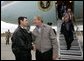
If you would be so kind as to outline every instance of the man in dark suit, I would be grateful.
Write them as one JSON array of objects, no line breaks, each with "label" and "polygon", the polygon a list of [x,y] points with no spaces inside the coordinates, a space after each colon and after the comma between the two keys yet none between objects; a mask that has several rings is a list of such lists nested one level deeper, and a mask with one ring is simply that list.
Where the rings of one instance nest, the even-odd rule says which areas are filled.
[{"label": "man in dark suit", "polygon": [[64,21],[61,26],[61,33],[64,35],[67,46],[67,50],[69,50],[71,46],[72,41],[74,40],[73,35],[74,27],[72,22],[70,21],[68,16],[65,16],[64,19]]},{"label": "man in dark suit", "polygon": [[28,24],[27,17],[20,17],[19,16],[18,21],[19,26],[18,27],[13,34],[12,39],[11,37],[12,43],[12,50],[15,56],[16,60],[31,60],[31,56],[32,42],[32,36],[31,32],[27,32],[26,28],[27,30],[26,26],[27,28]]}]

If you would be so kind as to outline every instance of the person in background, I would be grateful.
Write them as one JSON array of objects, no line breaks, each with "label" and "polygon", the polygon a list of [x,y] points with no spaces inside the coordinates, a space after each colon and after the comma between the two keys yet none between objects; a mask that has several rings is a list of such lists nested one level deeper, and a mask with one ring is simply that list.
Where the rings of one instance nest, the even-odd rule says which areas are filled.
[{"label": "person in background", "polygon": [[61,34],[63,34],[64,35],[67,47],[67,50],[69,50],[71,46],[72,41],[73,43],[74,37],[73,36],[74,28],[73,24],[69,18],[68,14],[64,16],[64,20],[61,26]]},{"label": "person in background", "polygon": [[[48,22],[47,25],[52,26],[52,23],[50,22]],[[53,30],[56,36],[56,32],[54,28]]]},{"label": "person in background", "polygon": [[70,21],[74,24],[76,24],[75,21],[76,23],[75,18],[75,17],[73,13],[70,8],[68,8],[66,14],[65,12],[65,17],[66,15],[69,16],[69,21]]},{"label": "person in background", "polygon": [[8,28],[8,32],[4,33],[6,34],[6,45],[9,44],[10,39],[11,35],[10,30]]},{"label": "person in background", "polygon": [[58,18],[62,20],[62,18],[66,11],[66,7],[67,7],[65,2],[61,2],[57,4],[57,6]]}]

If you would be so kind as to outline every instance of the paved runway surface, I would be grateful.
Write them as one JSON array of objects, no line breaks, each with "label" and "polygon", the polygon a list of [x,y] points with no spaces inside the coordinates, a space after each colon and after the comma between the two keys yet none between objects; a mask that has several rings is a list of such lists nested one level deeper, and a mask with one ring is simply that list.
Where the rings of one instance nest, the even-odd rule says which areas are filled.
[{"label": "paved runway surface", "polygon": [[[5,37],[1,37],[1,60],[15,60],[15,57],[13,53],[12,54],[11,45],[11,41],[10,39],[10,44],[8,45],[5,44],[6,40],[5,42]],[[35,52],[33,51],[31,51],[32,56],[32,60],[35,60]]]}]

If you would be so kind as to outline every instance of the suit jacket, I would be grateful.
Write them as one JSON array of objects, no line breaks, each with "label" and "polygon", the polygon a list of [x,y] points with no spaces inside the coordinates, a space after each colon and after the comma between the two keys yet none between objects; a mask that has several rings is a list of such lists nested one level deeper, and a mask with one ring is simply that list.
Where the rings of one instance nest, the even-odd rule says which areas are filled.
[{"label": "suit jacket", "polygon": [[27,51],[32,49],[32,36],[31,32],[29,33],[25,30],[27,29],[23,29],[19,26],[15,31],[13,34],[12,39],[11,37],[12,43],[12,49],[14,52],[23,51]]},{"label": "suit jacket", "polygon": [[66,23],[64,22],[62,23],[61,28],[61,33],[64,34],[69,33],[67,32],[72,33],[74,30],[74,26],[72,22],[70,21],[68,22],[69,26],[68,24],[69,28],[69,30],[67,30],[66,25]]},{"label": "suit jacket", "polygon": [[56,39],[56,36],[52,28],[49,26],[45,24],[43,24],[41,28],[41,32],[38,32],[37,27],[33,30],[34,39],[35,41],[34,42],[36,46],[36,49],[42,52],[42,53],[47,51],[51,49],[52,47],[53,51],[53,54],[57,54],[58,56],[58,43]]}]

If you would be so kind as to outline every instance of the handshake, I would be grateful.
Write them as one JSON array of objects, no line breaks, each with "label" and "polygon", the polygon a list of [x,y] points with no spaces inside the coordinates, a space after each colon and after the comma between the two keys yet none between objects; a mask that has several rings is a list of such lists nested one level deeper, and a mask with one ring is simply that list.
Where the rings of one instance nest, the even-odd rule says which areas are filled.
[{"label": "handshake", "polygon": [[36,51],[36,48],[34,43],[32,43],[32,50]]}]

